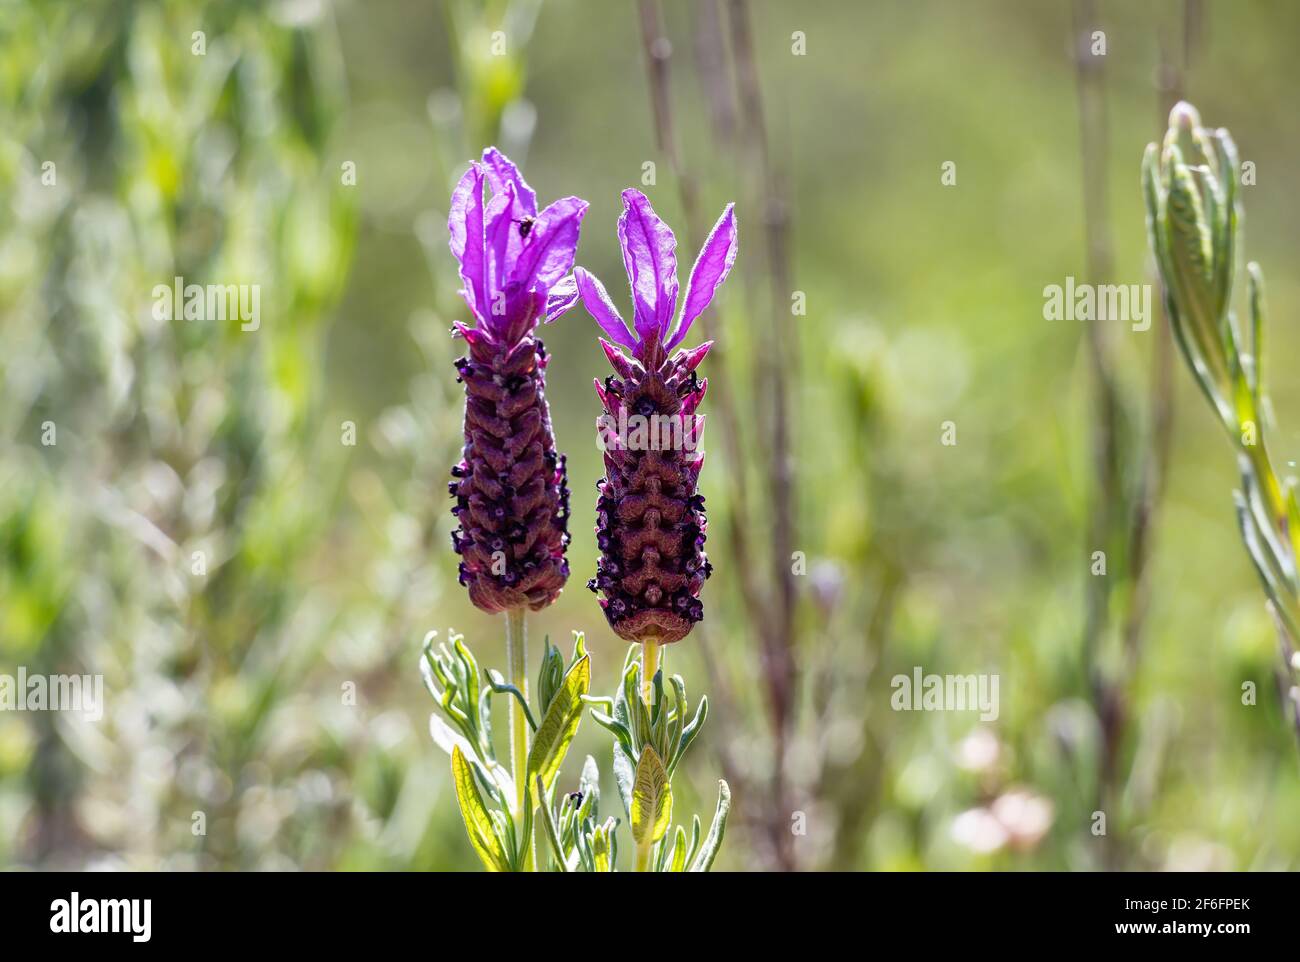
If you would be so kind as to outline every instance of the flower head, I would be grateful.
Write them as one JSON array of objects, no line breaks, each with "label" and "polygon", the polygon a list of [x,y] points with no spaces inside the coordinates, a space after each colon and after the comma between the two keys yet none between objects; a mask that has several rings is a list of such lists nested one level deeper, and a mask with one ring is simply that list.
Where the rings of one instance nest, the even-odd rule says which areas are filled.
[{"label": "flower head", "polygon": [[573,272],[584,306],[613,341],[599,340],[616,374],[595,385],[604,409],[599,429],[607,476],[600,481],[596,531],[601,555],[590,589],[604,595],[600,603],[613,630],[628,641],[674,642],[683,638],[704,615],[699,593],[712,568],[703,550],[707,531],[703,497],[695,490],[704,456],[698,447],[705,420],[696,411],[708,387],[695,373],[712,342],[669,356],[710,301],[736,260],[737,236],[733,208],[728,206],[712,231],[691,272],[680,316],[675,319],[678,291],[674,236],[639,191],[627,190],[618,231],[633,297],[634,328],[628,329],[598,280],[580,267]]},{"label": "flower head", "polygon": [[490,147],[462,178],[453,192],[449,219],[450,247],[459,262],[465,300],[474,319],[473,326],[456,322],[455,329],[469,343],[469,353],[454,362],[466,391],[463,459],[453,470],[449,487],[459,525],[452,535],[453,548],[461,555],[460,578],[474,604],[488,612],[527,607],[537,610],[555,601],[570,573],[566,559],[569,509],[564,456],[557,454],[543,387],[547,355],[533,331],[542,320],[551,321],[577,303],[577,294],[570,277],[581,220],[588,205],[576,197],[563,198],[538,212],[535,194],[505,155]]}]

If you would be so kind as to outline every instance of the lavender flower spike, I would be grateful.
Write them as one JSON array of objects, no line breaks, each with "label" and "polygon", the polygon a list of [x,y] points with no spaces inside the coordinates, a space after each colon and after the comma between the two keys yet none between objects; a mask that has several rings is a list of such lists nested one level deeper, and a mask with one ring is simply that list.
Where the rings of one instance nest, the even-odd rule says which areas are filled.
[{"label": "lavender flower spike", "polygon": [[736,261],[737,234],[733,205],[728,205],[706,241],[691,271],[680,315],[674,320],[679,295],[674,235],[639,191],[625,190],[618,232],[633,299],[633,327],[629,330],[599,280],[579,266],[573,274],[584,306],[611,340],[599,340],[617,374],[595,384],[604,408],[599,427],[607,475],[599,484],[597,531],[601,558],[589,588],[604,595],[600,603],[613,630],[625,640],[663,645],[681,640],[704,615],[699,594],[712,569],[703,550],[706,526],[703,498],[696,490],[704,453],[698,449],[704,417],[695,413],[708,385],[694,373],[712,342],[669,356],[708,304]]},{"label": "lavender flower spike", "polygon": [[545,348],[533,333],[540,322],[554,320],[577,302],[577,290],[570,277],[582,218],[589,205],[577,197],[561,198],[538,213],[536,195],[513,164],[495,148],[486,149],[481,163],[472,163],[453,192],[449,219],[450,247],[459,264],[463,296],[472,314],[473,325],[457,322],[453,328],[469,344],[469,353],[455,362],[466,391],[463,460],[453,469],[449,492],[457,499],[453,512],[461,525],[452,534],[453,547],[462,557],[460,579],[475,606],[490,613],[527,607],[537,611],[555,601],[569,575],[567,559],[569,504],[564,457],[557,454],[544,392]]}]

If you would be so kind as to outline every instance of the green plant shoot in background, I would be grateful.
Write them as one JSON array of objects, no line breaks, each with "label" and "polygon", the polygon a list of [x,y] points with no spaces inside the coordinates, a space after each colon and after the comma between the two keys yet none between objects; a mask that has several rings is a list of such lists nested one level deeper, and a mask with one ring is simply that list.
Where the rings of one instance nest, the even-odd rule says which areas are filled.
[{"label": "green plant shoot in background", "polygon": [[1237,149],[1227,129],[1203,128],[1197,109],[1182,101],[1172,109],[1164,143],[1148,145],[1141,169],[1151,248],[1158,263],[1171,324],[1188,367],[1225,430],[1237,456],[1242,488],[1233,493],[1242,537],[1261,580],[1277,625],[1282,658],[1283,695],[1289,720],[1300,737],[1300,663],[1295,652],[1300,633],[1300,513],[1293,481],[1285,481],[1271,458],[1266,441],[1272,432],[1272,413],[1264,387],[1264,296],[1262,271],[1256,262],[1246,263],[1248,326],[1241,325],[1232,304],[1241,227],[1237,187],[1241,171]]}]

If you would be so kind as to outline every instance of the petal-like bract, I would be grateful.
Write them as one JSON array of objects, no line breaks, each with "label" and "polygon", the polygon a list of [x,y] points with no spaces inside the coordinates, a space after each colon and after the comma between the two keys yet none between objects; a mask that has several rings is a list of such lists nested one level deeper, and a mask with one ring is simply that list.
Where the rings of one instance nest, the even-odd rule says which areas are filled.
[{"label": "petal-like bract", "polygon": [[482,168],[473,163],[457,184],[452,196],[448,223],[451,249],[460,266],[459,272],[464,286],[462,293],[472,312],[478,317],[486,308],[486,269],[484,245],[484,176]]},{"label": "petal-like bract", "polygon": [[679,284],[676,275],[675,238],[672,231],[655,213],[648,199],[640,191],[629,189],[623,192],[624,211],[618,222],[618,231],[626,269],[631,286],[634,306],[634,326],[641,341],[657,339],[662,342],[675,310]]},{"label": "petal-like bract", "polygon": [[581,267],[575,267],[573,274],[577,288],[586,309],[608,335],[616,342],[635,349],[636,342],[617,310],[612,303],[604,287],[596,277]]},{"label": "petal-like bract", "polygon": [[665,350],[670,351],[683,340],[695,319],[707,308],[719,286],[723,283],[734,264],[738,248],[734,204],[728,204],[706,241],[692,269],[688,282],[680,321],[675,331],[665,345]]},{"label": "petal-like bract", "polygon": [[523,248],[515,264],[511,281],[523,284],[529,276],[535,278],[537,283],[548,288],[552,287],[572,271],[581,222],[589,204],[576,197],[567,197],[553,203],[537,215],[523,244]]}]

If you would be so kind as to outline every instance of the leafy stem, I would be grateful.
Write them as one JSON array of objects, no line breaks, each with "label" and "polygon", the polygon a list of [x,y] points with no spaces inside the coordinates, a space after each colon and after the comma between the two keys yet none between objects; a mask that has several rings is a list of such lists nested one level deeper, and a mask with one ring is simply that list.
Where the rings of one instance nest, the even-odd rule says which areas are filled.
[{"label": "leafy stem", "polygon": [[1296,694],[1300,671],[1293,655],[1300,633],[1300,573],[1298,569],[1300,514],[1293,485],[1281,481],[1266,447],[1265,432],[1268,410],[1262,375],[1264,313],[1262,273],[1256,263],[1247,264],[1248,337],[1231,308],[1240,225],[1237,195],[1238,155],[1228,131],[1203,128],[1196,109],[1181,102],[1173,108],[1163,146],[1149,145],[1143,163],[1143,187],[1150,243],[1163,283],[1170,322],[1188,365],[1230,437],[1237,452],[1242,487],[1234,494],[1241,534],[1268,598],[1269,610],[1276,620],[1283,657],[1281,672],[1288,717],[1300,735],[1300,709]]},{"label": "leafy stem", "polygon": [[[517,697],[510,702],[510,741],[511,763],[515,786],[515,810],[520,816],[530,806],[526,763],[529,750],[529,729],[530,713],[526,712],[528,694],[525,609],[519,608],[506,611],[506,648],[510,684]],[[532,853],[531,833],[523,842],[527,849],[522,860],[526,870],[535,870],[535,860]]]},{"label": "leafy stem", "polygon": [[[578,727],[589,688],[591,668],[582,634],[575,631],[573,655],[567,664],[559,650],[546,639],[532,705],[522,666],[524,627],[521,612],[507,621],[507,652],[512,678],[510,683],[492,668],[484,671],[488,684],[479,686],[479,665],[460,635],[452,634],[449,645],[433,646],[434,631],[427,638],[421,664],[428,689],[444,714],[434,713],[429,724],[435,742],[451,756],[453,780],[459,807],[472,846],[489,871],[538,871],[552,855],[551,866],[561,871],[611,871],[617,856],[613,819],[597,824],[598,771],[589,757],[577,790],[556,799],[555,784]],[[494,756],[491,718],[493,693],[510,695],[512,765],[510,770]],[[540,851],[534,838],[539,806],[544,834]]]}]

